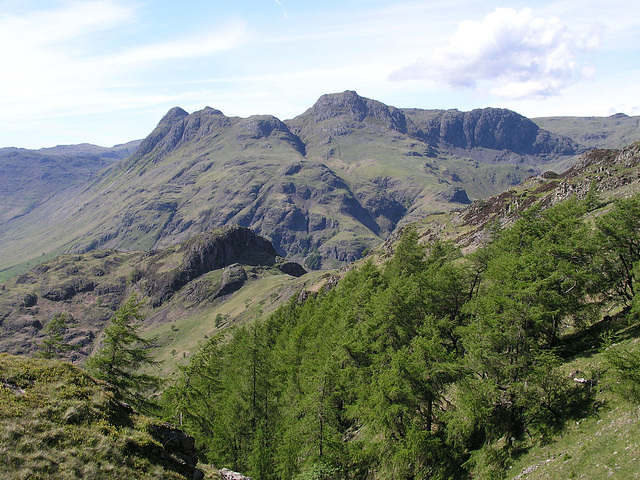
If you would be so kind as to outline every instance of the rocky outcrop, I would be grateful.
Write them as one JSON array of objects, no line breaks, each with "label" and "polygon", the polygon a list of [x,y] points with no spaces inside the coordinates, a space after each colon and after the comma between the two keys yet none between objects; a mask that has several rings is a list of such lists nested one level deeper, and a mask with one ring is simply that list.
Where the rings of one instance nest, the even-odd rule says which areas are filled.
[{"label": "rocky outcrop", "polygon": [[300,136],[304,142],[314,137],[319,137],[321,141],[328,142],[332,136],[342,136],[357,133],[365,122],[371,127],[422,137],[422,133],[404,113],[401,109],[386,105],[384,103],[359,96],[356,92],[350,90],[339,93],[322,95],[312,107],[299,116],[286,122],[292,132]]},{"label": "rocky outcrop", "polygon": [[73,298],[76,294],[84,292],[91,291],[95,288],[95,282],[81,276],[77,276],[69,280],[59,284],[44,284],[41,289],[41,296],[49,300],[56,301],[61,301]]},{"label": "rocky outcrop", "polygon": [[219,472],[222,479],[223,480],[251,480],[251,478],[225,468],[223,468],[219,470]]},{"label": "rocky outcrop", "polygon": [[173,251],[169,249],[151,265],[140,282],[146,294],[152,298],[151,303],[154,307],[159,306],[189,282],[211,271],[236,263],[240,263],[248,265],[274,265],[277,254],[271,243],[264,238],[257,235],[248,228],[236,226],[229,226],[202,234],[184,243],[177,247],[182,255],[182,259],[179,265],[167,272],[158,272],[164,265],[164,259]]},{"label": "rocky outcrop", "polygon": [[229,295],[242,288],[248,277],[244,269],[238,265],[232,265],[224,271],[221,281],[221,286],[214,296],[214,298],[223,297],[221,296]]},{"label": "rocky outcrop", "polygon": [[281,272],[291,276],[298,277],[305,275],[307,272],[301,265],[295,262],[288,261],[278,262],[277,267]]},{"label": "rocky outcrop", "polygon": [[397,108],[385,105],[381,102],[361,97],[354,91],[346,91],[341,93],[322,95],[310,110],[301,116],[311,116],[314,122],[319,123],[332,119],[341,117],[354,120],[357,122],[362,122],[367,118],[377,119],[385,123],[391,128],[400,132],[406,133],[408,129],[407,124],[407,120],[403,112]]},{"label": "rocky outcrop", "polygon": [[171,469],[181,473],[188,478],[196,479],[197,478],[202,479],[204,476],[201,471],[196,468],[198,460],[194,437],[188,435],[171,424],[166,423],[162,424],[151,424],[148,429],[150,435],[162,445],[162,448],[154,447],[150,453],[160,458],[163,462],[171,465]]},{"label": "rocky outcrop", "polygon": [[252,140],[263,139],[273,137],[279,141],[286,142],[302,155],[305,156],[305,146],[299,138],[291,132],[286,124],[275,117],[270,115],[256,115],[241,120],[234,126],[233,130],[237,141],[240,147],[246,147],[250,145]]},{"label": "rocky outcrop", "polygon": [[[303,275],[307,272],[301,265],[278,256],[270,242],[247,228],[236,226],[230,226],[206,232],[180,244],[161,250],[142,252],[95,251],[80,255],[62,255],[0,285],[0,352],[35,355],[44,337],[43,327],[58,313],[64,313],[68,326],[64,334],[64,340],[78,348],[68,353],[68,361],[81,361],[92,353],[95,340],[125,300],[135,293],[144,304],[146,321],[150,324],[175,320],[174,311],[182,312],[193,307],[205,309],[221,303],[252,282],[259,282],[266,276]],[[165,304],[178,293],[178,298],[169,305]]]},{"label": "rocky outcrop", "polygon": [[438,194],[438,197],[444,201],[450,203],[456,203],[466,205],[470,204],[471,202],[467,195],[466,191],[460,187],[450,187],[450,188]]},{"label": "rocky outcrop", "polygon": [[171,130],[171,129],[189,114],[186,111],[179,107],[174,107],[162,118],[155,129],[141,143],[133,157],[131,163],[135,162],[138,159],[152,152]]}]

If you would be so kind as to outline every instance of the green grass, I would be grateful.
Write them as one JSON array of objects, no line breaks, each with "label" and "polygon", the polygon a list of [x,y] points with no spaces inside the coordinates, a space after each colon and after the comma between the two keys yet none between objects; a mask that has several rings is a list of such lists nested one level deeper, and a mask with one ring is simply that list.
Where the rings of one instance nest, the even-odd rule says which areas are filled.
[{"label": "green grass", "polygon": [[[256,269],[258,277],[249,281],[238,291],[223,301],[215,302],[204,307],[184,308],[188,300],[178,297],[172,300],[163,312],[170,321],[165,323],[153,324],[145,331],[145,337],[157,339],[153,357],[161,362],[160,371],[162,376],[169,378],[176,373],[177,366],[186,364],[191,356],[197,352],[203,342],[233,326],[238,326],[269,314],[293,295],[305,288],[312,288],[323,283],[327,275],[326,271],[311,272],[303,277],[297,278],[284,275],[267,270]],[[219,326],[215,325],[218,314],[224,320]]]},{"label": "green grass", "polygon": [[80,369],[69,364],[57,361],[48,361],[0,354],[0,460],[3,479],[104,479],[123,478],[176,480],[190,478],[190,474],[181,467],[172,454],[163,454],[163,444],[153,433],[161,424],[148,417],[141,416],[128,407],[115,401],[111,393]]},{"label": "green grass", "polygon": [[640,411],[637,406],[619,400],[605,404],[601,413],[596,416],[575,421],[569,424],[561,436],[552,443],[543,447],[535,447],[515,462],[510,470],[510,478],[519,475],[521,479],[538,479],[543,478],[552,480],[577,479],[589,479],[593,480],[614,478],[625,479],[640,478]]},{"label": "green grass", "polygon": [[546,438],[529,438],[531,447],[515,460],[510,467],[507,478],[563,480],[568,479],[627,479],[640,478],[640,404],[624,393],[626,390],[607,362],[602,351],[601,331],[605,330],[617,332],[617,337],[624,340],[619,344],[636,353],[640,352],[640,324],[628,325],[623,315],[616,315],[613,321],[601,322],[585,332],[567,336],[560,351],[567,355],[579,352],[563,365],[563,373],[569,377],[572,373],[574,378],[598,378],[598,384],[591,388],[592,396],[590,408],[583,414],[569,420],[559,432]]}]

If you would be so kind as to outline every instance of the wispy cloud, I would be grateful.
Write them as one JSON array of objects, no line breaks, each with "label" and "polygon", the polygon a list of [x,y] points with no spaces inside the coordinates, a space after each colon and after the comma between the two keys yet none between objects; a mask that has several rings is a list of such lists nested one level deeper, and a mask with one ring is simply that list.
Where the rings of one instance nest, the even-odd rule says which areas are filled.
[{"label": "wispy cloud", "polygon": [[236,47],[246,38],[246,33],[245,25],[239,22],[212,33],[209,33],[157,43],[144,45],[131,48],[103,60],[110,64],[117,65],[138,65],[151,62],[202,57],[207,56]]},{"label": "wispy cloud", "polygon": [[284,6],[281,1],[277,0],[274,0],[276,4],[278,4],[281,8],[285,19],[289,19],[289,16]]},{"label": "wispy cloud", "polygon": [[65,115],[105,112],[151,105],[167,101],[167,97],[176,96],[175,92],[169,95],[159,92],[146,92],[125,91],[118,86],[131,82],[133,73],[152,64],[208,56],[234,47],[242,41],[244,34],[244,25],[236,24],[216,28],[214,33],[206,33],[123,48],[114,41],[109,41],[137,21],[138,10],[117,0],[94,0],[78,2],[66,2],[54,8],[43,9],[25,14],[0,15],[0,63],[6,67],[0,78],[0,127],[7,126],[17,118],[29,119],[34,116]]},{"label": "wispy cloud", "polygon": [[481,81],[488,81],[492,84],[491,93],[499,98],[512,99],[535,97],[547,97],[555,94],[590,70],[589,66],[580,62],[580,55],[588,49],[597,46],[597,39],[591,36],[588,43],[579,39],[556,17],[545,18],[535,17],[529,7],[519,11],[509,8],[498,8],[479,22],[464,21],[460,24],[449,44],[433,51],[429,57],[420,59],[414,63],[393,73],[390,78],[395,81],[423,79],[435,81],[456,88],[476,88]]},{"label": "wispy cloud", "polygon": [[62,7],[34,11],[26,15],[6,14],[0,14],[0,37],[5,47],[0,54],[4,54],[11,50],[32,48],[34,46],[41,46],[52,45],[86,35],[110,29],[133,20],[135,16],[135,11],[132,7],[109,0],[93,0],[82,2],[78,1],[65,3]]}]

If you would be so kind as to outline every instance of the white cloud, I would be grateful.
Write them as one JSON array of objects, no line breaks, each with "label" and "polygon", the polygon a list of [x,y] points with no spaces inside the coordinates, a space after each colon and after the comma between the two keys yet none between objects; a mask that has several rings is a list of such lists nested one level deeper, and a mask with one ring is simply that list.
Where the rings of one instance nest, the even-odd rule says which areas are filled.
[{"label": "white cloud", "polygon": [[111,28],[133,20],[134,16],[134,8],[108,0],[93,0],[82,2],[69,2],[56,9],[34,11],[27,15],[20,16],[10,14],[0,15],[0,40],[4,47],[0,53],[4,54],[9,50],[31,49],[36,46],[47,46]]},{"label": "white cloud", "polygon": [[581,76],[583,66],[579,57],[589,47],[598,46],[598,40],[591,34],[588,44],[576,38],[557,17],[543,18],[535,17],[529,7],[519,11],[509,8],[498,8],[479,22],[465,21],[460,24],[449,44],[432,51],[431,55],[393,73],[390,78],[396,81],[415,79],[426,79],[442,83],[454,88],[476,88],[488,82],[491,93],[500,98],[511,99],[535,97],[547,97],[555,94]]},{"label": "white cloud", "polygon": [[60,6],[19,15],[0,15],[0,64],[5,66],[0,81],[0,128],[11,128],[11,124],[19,119],[27,121],[35,115],[41,118],[48,117],[78,115],[144,107],[154,105],[176,97],[177,93],[129,91],[121,87],[135,81],[137,72],[151,64],[207,56],[232,48],[243,39],[244,25],[233,24],[226,28],[218,28],[213,32],[123,48],[117,41],[120,33],[136,22],[138,11],[116,0],[93,0],[80,2],[65,2]]}]

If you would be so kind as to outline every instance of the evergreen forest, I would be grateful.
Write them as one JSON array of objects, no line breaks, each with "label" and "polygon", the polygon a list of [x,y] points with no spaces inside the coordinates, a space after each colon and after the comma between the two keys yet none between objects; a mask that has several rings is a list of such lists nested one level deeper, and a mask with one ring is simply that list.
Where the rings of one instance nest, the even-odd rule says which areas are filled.
[{"label": "evergreen forest", "polygon": [[583,418],[599,408],[593,398],[602,371],[581,372],[582,379],[571,378],[562,365],[587,349],[604,352],[616,386],[627,399],[639,399],[640,355],[615,343],[614,325],[637,323],[640,306],[640,196],[605,202],[592,190],[584,200],[570,199],[547,209],[532,207],[509,228],[493,225],[489,241],[472,253],[464,254],[450,242],[423,243],[414,227],[406,227],[391,256],[384,262],[368,260],[351,269],[334,288],[295,297],[266,319],[228,330],[206,341],[161,397],[166,418],[183,421],[183,428],[197,440],[204,462],[246,473],[255,479],[396,479],[503,478],[512,460],[532,446],[552,441],[572,418]]}]

